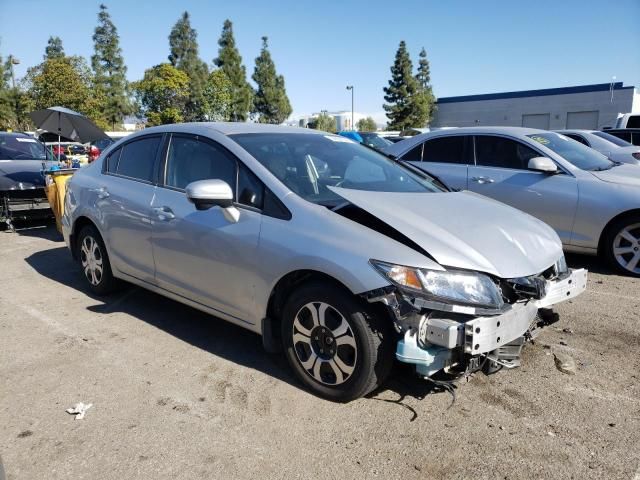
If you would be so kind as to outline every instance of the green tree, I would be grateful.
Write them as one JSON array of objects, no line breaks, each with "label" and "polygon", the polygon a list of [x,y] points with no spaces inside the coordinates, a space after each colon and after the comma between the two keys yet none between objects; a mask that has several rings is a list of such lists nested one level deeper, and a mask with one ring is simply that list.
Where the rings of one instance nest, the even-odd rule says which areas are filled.
[{"label": "green tree", "polygon": [[206,119],[204,92],[208,79],[208,67],[199,57],[198,51],[197,34],[196,30],[191,27],[189,14],[185,11],[172,29],[169,37],[170,51],[168,58],[171,65],[186,73],[189,78],[189,98],[185,106],[184,121],[201,121]]},{"label": "green tree", "polygon": [[315,128],[313,129],[334,133],[337,131],[337,122],[335,117],[331,116],[324,112],[321,113],[321,114],[313,118],[309,124],[310,128]]},{"label": "green tree", "polygon": [[277,75],[275,65],[271,57],[267,43],[268,39],[265,35],[262,39],[263,43],[260,54],[255,60],[255,68],[252,77],[258,88],[254,96],[253,107],[253,113],[257,116],[258,122],[263,123],[278,124],[282,123],[288,118],[292,111],[291,105],[287,96],[283,76]]},{"label": "green tree", "polygon": [[15,99],[9,82],[10,76],[10,58],[5,65],[2,57],[0,55],[0,130],[5,130],[14,129],[16,121],[15,114]]},{"label": "green tree", "polygon": [[166,63],[162,63],[146,70],[143,79],[132,84],[137,99],[140,107],[140,113],[147,118],[147,125],[156,125],[172,123],[178,123],[184,121],[183,113],[189,97],[189,78],[186,73]]},{"label": "green tree", "polygon": [[207,121],[228,121],[230,114],[232,97],[231,94],[231,83],[222,70],[216,69],[210,73],[204,90],[204,112]]},{"label": "green tree", "polygon": [[411,100],[412,106],[411,125],[419,128],[428,125],[433,116],[435,109],[435,99],[430,82],[430,68],[426,51],[423,47],[419,55],[419,62],[416,76],[415,76],[418,87]]},{"label": "green tree", "polygon": [[36,66],[29,68],[22,82],[26,95],[25,111],[48,108],[54,106],[63,106],[79,112],[89,117],[100,126],[105,127],[100,116],[99,105],[93,92],[92,77],[91,72],[86,62],[82,57],[73,56],[48,59]]},{"label": "green tree", "polygon": [[91,58],[91,63],[94,74],[94,86],[96,97],[101,101],[100,110],[101,115],[109,125],[111,129],[115,129],[116,124],[122,123],[123,117],[133,112],[132,106],[128,94],[128,83],[126,79],[126,68],[119,43],[119,36],[105,5],[101,3],[98,15],[98,25],[95,29],[93,37],[95,54]]},{"label": "green tree", "polygon": [[224,23],[221,36],[218,41],[219,49],[218,57],[214,59],[214,64],[224,72],[231,84],[231,93],[232,99],[230,113],[230,121],[246,121],[252,106],[252,96],[253,92],[251,87],[246,80],[246,70],[242,63],[242,59],[236,46],[231,21],[227,19]]},{"label": "green tree", "polygon": [[411,60],[404,41],[401,41],[397,50],[394,63],[390,70],[392,76],[384,90],[386,103],[383,107],[389,120],[388,128],[393,129],[404,130],[405,128],[412,127],[415,120],[414,115],[412,98],[419,88],[418,82],[413,75],[413,68]]},{"label": "green tree", "polygon": [[55,59],[64,58],[65,55],[61,39],[56,36],[50,36],[45,51],[44,59]]},{"label": "green tree", "polygon": [[368,117],[358,120],[357,125],[356,123],[357,129],[358,131],[369,132],[375,132],[377,129],[377,125],[375,121],[372,117],[368,116]]}]

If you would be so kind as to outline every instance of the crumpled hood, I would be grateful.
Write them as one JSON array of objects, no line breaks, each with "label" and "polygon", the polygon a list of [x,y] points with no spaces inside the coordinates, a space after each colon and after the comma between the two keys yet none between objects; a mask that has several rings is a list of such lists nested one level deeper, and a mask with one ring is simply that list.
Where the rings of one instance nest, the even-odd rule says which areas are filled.
[{"label": "crumpled hood", "polygon": [[615,166],[609,170],[597,171],[588,171],[593,175],[600,180],[611,183],[615,183],[623,185],[640,186],[640,166],[628,164]]},{"label": "crumpled hood", "polygon": [[[19,188],[20,182],[25,188],[38,187],[44,187],[44,177],[42,174],[42,160],[0,160],[0,190],[8,190],[12,188]],[[53,165],[56,162],[46,162],[47,166]]]},{"label": "crumpled hood", "polygon": [[[471,192],[412,193],[376,192],[331,187],[333,191],[350,202],[374,215],[406,236],[419,245],[443,266],[485,272],[503,278],[516,278],[540,273],[555,263],[562,254],[562,247],[560,239],[552,228],[531,216],[499,202]],[[385,260],[381,252],[380,260]]]}]

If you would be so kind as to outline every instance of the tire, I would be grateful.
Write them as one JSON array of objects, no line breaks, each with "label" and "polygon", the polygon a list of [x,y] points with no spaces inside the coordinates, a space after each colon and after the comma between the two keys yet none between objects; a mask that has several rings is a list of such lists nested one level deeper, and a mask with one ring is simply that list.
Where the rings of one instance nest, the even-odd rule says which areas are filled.
[{"label": "tire", "polygon": [[609,226],[603,240],[603,255],[609,266],[619,273],[629,276],[640,277],[640,215],[633,215],[619,219]]},{"label": "tire", "polygon": [[289,298],[284,307],[281,321],[283,346],[287,359],[297,378],[313,393],[329,400],[345,402],[362,397],[382,384],[390,372],[394,358],[395,337],[390,319],[372,315],[372,309],[344,289],[327,282],[315,282],[300,286]]},{"label": "tire", "polygon": [[118,285],[118,281],[113,276],[106,248],[101,236],[96,228],[92,225],[87,225],[81,229],[76,241],[77,257],[83,271],[83,276],[90,290],[94,293],[101,296],[111,293],[117,289]]}]

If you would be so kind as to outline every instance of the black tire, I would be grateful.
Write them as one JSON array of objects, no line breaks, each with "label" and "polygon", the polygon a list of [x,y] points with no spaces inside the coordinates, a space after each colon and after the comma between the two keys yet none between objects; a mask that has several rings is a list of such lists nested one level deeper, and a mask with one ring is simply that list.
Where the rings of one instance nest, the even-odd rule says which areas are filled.
[{"label": "black tire", "polygon": [[[83,276],[90,290],[94,293],[101,296],[110,294],[118,288],[118,281],[113,276],[106,248],[102,238],[95,226],[91,225],[85,225],[77,236],[76,247],[77,258],[83,270]],[[93,246],[94,263],[89,262],[86,266],[88,246]],[[101,264],[101,271],[98,275],[97,263]],[[90,268],[93,264],[96,268]]]},{"label": "black tire", "polygon": [[[329,282],[315,282],[301,285],[288,299],[284,307],[281,321],[283,345],[287,359],[297,378],[316,395],[334,401],[346,402],[362,397],[382,384],[390,372],[394,358],[395,337],[390,318],[373,315],[371,307],[342,288]],[[323,321],[313,323],[312,308]],[[312,362],[308,370],[302,364]],[[309,333],[308,337],[303,334],[304,329]]]},{"label": "black tire", "polygon": [[[640,259],[640,242],[634,242],[629,239],[618,237],[626,228],[630,234],[640,240],[640,215],[630,215],[615,221],[609,226],[603,238],[602,250],[601,252],[604,258],[611,268],[618,273],[629,276],[640,277],[640,261],[638,261],[633,271],[628,267],[633,267],[634,256],[639,255],[636,258]],[[621,254],[616,254],[616,250],[626,252]]]}]

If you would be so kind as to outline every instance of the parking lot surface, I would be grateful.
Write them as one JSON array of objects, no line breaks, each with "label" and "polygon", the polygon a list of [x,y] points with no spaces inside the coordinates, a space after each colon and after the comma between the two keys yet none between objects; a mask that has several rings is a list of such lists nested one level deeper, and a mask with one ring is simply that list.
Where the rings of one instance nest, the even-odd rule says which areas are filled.
[{"label": "parking lot surface", "polygon": [[[296,383],[282,356],[264,353],[259,336],[134,286],[101,300],[85,291],[79,270],[54,228],[31,228],[14,233],[0,231],[0,454],[8,479],[70,479],[355,478],[598,478],[640,480],[640,280],[614,276],[589,257],[569,257],[570,266],[591,269],[588,290],[580,297],[557,307],[561,321],[543,331],[534,345],[525,346],[522,368],[487,376],[479,373],[460,383],[452,406],[450,393],[435,391],[400,365],[384,387],[366,398],[346,404],[335,404],[310,395]],[[567,354],[577,363],[575,376],[560,372],[554,364],[554,352]],[[78,402],[94,404],[80,421],[64,411]]]}]

